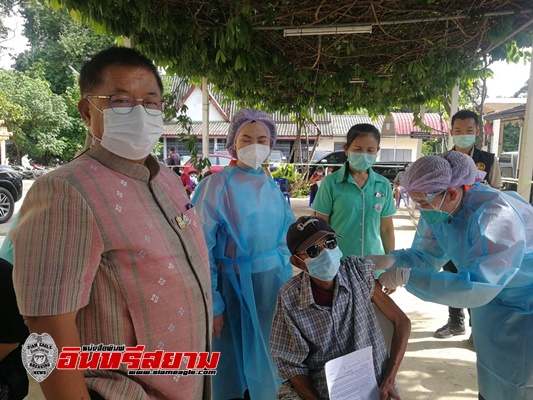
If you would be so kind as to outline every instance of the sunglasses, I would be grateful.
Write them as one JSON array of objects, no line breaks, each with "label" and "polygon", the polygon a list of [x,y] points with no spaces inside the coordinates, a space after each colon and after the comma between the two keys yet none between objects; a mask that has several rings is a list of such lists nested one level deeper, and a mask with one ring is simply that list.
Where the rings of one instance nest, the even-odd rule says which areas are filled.
[{"label": "sunglasses", "polygon": [[337,239],[335,238],[331,238],[326,240],[320,245],[319,244],[315,244],[309,247],[305,250],[300,253],[306,253],[309,258],[315,258],[319,256],[323,249],[334,250],[337,246]]}]

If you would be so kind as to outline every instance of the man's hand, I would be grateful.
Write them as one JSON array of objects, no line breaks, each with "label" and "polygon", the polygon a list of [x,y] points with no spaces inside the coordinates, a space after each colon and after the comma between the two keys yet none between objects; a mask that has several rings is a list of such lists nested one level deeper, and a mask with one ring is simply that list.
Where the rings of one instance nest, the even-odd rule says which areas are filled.
[{"label": "man's hand", "polygon": [[409,280],[410,274],[410,269],[404,268],[396,268],[385,272],[380,275],[378,279],[381,285],[386,288],[391,290],[395,289],[400,286],[405,286]]},{"label": "man's hand", "polygon": [[396,258],[394,255],[390,254],[388,255],[371,255],[364,257],[370,260],[376,264],[376,270],[384,270],[390,268],[395,264]]},{"label": "man's hand", "polygon": [[223,325],[223,314],[221,314],[219,315],[214,317],[213,322],[213,338],[220,338],[220,333],[222,329]]},{"label": "man's hand", "polygon": [[388,400],[392,399],[397,400],[401,400],[400,396],[399,396],[394,387],[394,384],[392,383],[383,382],[380,388],[379,387],[379,392],[380,400]]}]

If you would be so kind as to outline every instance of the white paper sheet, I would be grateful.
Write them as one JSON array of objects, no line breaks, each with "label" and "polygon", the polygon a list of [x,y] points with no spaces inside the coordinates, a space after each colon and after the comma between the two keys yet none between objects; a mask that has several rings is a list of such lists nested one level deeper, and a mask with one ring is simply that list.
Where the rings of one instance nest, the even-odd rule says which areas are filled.
[{"label": "white paper sheet", "polygon": [[372,346],[356,351],[330,361],[325,364],[325,370],[330,400],[379,400],[379,390],[375,376],[373,363]]}]

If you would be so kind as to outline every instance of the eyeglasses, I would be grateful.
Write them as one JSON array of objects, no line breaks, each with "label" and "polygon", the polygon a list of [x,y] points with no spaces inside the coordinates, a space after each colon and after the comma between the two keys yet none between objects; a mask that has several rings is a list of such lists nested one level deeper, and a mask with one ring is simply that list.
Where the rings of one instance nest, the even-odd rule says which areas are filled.
[{"label": "eyeglasses", "polygon": [[143,106],[146,112],[150,115],[157,116],[162,114],[163,102],[161,98],[156,96],[148,97],[144,99],[136,99],[130,96],[118,94],[116,95],[89,95],[85,97],[92,105],[102,111],[95,105],[91,102],[90,98],[105,99],[109,100],[111,109],[118,114],[127,114],[131,112],[135,106],[137,102],[140,102]]},{"label": "eyeglasses", "polygon": [[430,194],[427,195],[427,199],[430,200],[432,200],[437,196],[445,192],[446,192],[446,190],[442,190],[442,191],[436,193]]},{"label": "eyeglasses", "polygon": [[427,194],[426,197],[427,198],[419,199],[411,197],[411,200],[417,205],[423,208],[429,205],[433,207],[429,201],[433,200],[434,199],[439,195],[444,193],[448,190],[443,190],[436,193]]},{"label": "eyeglasses", "polygon": [[323,249],[334,250],[337,246],[337,242],[336,238],[331,238],[326,240],[321,244],[315,244],[309,247],[305,250],[300,253],[306,253],[309,258],[315,258],[319,256]]}]

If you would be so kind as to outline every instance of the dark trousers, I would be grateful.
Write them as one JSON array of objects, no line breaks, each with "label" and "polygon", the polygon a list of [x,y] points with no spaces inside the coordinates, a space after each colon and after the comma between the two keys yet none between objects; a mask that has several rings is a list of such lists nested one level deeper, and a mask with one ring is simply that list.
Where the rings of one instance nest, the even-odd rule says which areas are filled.
[{"label": "dark trousers", "polygon": [[[463,309],[457,308],[449,307],[449,318],[451,323],[456,324],[464,325],[465,315]],[[443,270],[448,271],[453,273],[457,273],[458,271],[454,263],[450,260],[443,266]],[[471,326],[471,316],[469,319],[469,326]],[[469,316],[472,310],[468,309]]]},{"label": "dark trousers", "polygon": [[311,206],[318,190],[318,185],[316,184],[314,184],[310,186],[310,199],[309,206]]},{"label": "dark trousers", "polygon": [[21,353],[22,345],[28,336],[29,332],[18,309],[12,278],[12,265],[8,262],[0,258],[0,303],[2,310],[0,328],[0,343],[20,343],[18,347],[6,356],[0,363],[0,386],[7,386],[9,389],[9,400],[21,400],[27,396],[29,387],[29,383],[25,368],[22,363]]},{"label": "dark trousers", "polygon": [[90,398],[92,400],[105,400],[101,395],[93,390],[89,390]]}]

